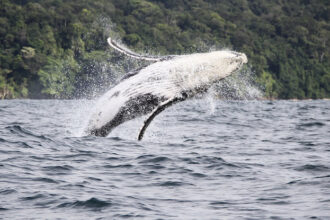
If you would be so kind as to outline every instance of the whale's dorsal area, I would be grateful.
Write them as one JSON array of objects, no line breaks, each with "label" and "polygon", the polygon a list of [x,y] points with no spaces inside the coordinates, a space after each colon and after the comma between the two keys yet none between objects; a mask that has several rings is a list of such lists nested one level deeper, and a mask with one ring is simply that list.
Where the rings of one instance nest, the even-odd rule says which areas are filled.
[{"label": "whale's dorsal area", "polygon": [[86,129],[87,134],[98,136],[106,136],[117,126],[127,121],[143,115],[149,114],[142,127],[138,136],[138,140],[141,140],[147,128],[155,117],[167,108],[176,103],[195,96],[208,90],[213,84],[239,70],[245,62],[247,64],[247,58],[245,54],[232,51],[215,51],[207,53],[200,53],[177,56],[154,57],[140,55],[120,46],[108,38],[109,45],[117,51],[133,58],[151,61],[154,62],[147,66],[129,73],[124,76],[119,83],[112,88],[101,97],[96,104],[95,109],[90,118],[89,123]]}]

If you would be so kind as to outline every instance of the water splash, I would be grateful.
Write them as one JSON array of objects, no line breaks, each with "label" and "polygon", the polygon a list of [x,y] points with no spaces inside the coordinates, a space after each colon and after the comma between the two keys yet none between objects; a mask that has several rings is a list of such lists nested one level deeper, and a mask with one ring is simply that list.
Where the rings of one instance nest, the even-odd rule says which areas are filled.
[{"label": "water splash", "polygon": [[212,86],[209,90],[205,97],[206,100],[209,106],[209,108],[207,109],[209,109],[207,113],[210,115],[214,115],[216,113],[217,103],[215,98],[217,93],[217,91],[216,91],[214,86]]},{"label": "water splash", "polygon": [[94,99],[103,94],[118,82],[118,79],[127,73],[135,69],[139,69],[140,67],[148,65],[151,62],[140,61],[124,56],[112,50],[107,44],[106,39],[110,36],[117,41],[120,42],[119,32],[115,24],[113,24],[110,18],[105,16],[101,16],[96,18],[92,26],[94,29],[101,30],[102,34],[101,41],[99,35],[94,35],[93,31],[84,34],[83,41],[95,41],[97,49],[90,52],[86,52],[79,60],[79,73],[76,77],[75,81],[75,89],[73,97],[79,99]]},{"label": "water splash", "polygon": [[245,66],[238,72],[227,77],[214,85],[214,91],[215,96],[221,99],[228,100],[258,100],[264,98],[264,93],[261,87],[256,82],[256,76],[249,66]]}]

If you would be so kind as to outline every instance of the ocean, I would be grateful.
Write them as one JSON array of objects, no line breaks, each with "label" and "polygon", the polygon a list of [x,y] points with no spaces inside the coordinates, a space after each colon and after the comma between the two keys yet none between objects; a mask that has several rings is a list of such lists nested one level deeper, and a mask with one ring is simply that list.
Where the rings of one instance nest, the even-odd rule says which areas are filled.
[{"label": "ocean", "polygon": [[186,101],[172,106],[156,117],[147,130],[142,141],[136,141],[145,116],[120,125],[106,138],[82,135],[88,119],[90,111],[95,102],[90,100],[8,100],[0,101],[0,219],[236,219],[330,219],[330,101],[322,100],[298,101],[230,101],[204,98]]}]

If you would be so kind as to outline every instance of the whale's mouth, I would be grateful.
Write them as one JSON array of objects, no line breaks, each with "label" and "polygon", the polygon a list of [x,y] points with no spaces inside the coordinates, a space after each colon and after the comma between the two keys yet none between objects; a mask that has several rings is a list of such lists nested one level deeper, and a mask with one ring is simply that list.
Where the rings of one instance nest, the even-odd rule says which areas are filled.
[{"label": "whale's mouth", "polygon": [[231,53],[230,60],[231,60],[230,63],[232,65],[234,65],[233,68],[228,75],[235,73],[241,70],[244,64],[248,63],[248,61],[247,56],[243,53],[232,51],[229,52]]},{"label": "whale's mouth", "polygon": [[248,61],[247,56],[243,53],[241,53],[242,64],[243,63],[244,64],[248,63]]},{"label": "whale's mouth", "polygon": [[232,51],[231,52],[234,56],[234,58],[240,61],[241,61],[242,64],[244,64],[248,63],[248,60],[246,54],[238,52]]}]

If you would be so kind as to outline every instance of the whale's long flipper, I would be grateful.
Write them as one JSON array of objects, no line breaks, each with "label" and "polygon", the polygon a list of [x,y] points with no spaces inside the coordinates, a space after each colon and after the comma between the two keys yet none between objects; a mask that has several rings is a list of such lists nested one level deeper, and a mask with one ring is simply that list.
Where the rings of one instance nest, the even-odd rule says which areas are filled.
[{"label": "whale's long flipper", "polygon": [[154,118],[168,107],[169,107],[174,104],[180,101],[183,101],[188,97],[184,96],[182,97],[175,97],[167,100],[163,102],[157,107],[156,107],[146,120],[145,119],[144,124],[139,133],[138,138],[139,142],[143,138],[145,131],[150,124],[151,122]]},{"label": "whale's long flipper", "polygon": [[137,54],[127,49],[122,47],[115,42],[110,38],[108,38],[107,41],[109,45],[109,46],[113,48],[121,53],[122,53],[130,57],[137,59],[145,60],[150,61],[156,61],[154,62],[160,61],[164,59],[163,57],[143,56],[144,55]]},{"label": "whale's long flipper", "polygon": [[177,56],[175,55],[171,55],[159,57],[155,56],[147,56],[138,54],[131,51],[126,48],[123,47],[118,44],[110,38],[108,38],[107,41],[109,45],[109,46],[113,48],[119,52],[124,54],[128,56],[133,58],[138,59],[149,61],[153,61],[155,62],[167,60],[171,59]]}]

